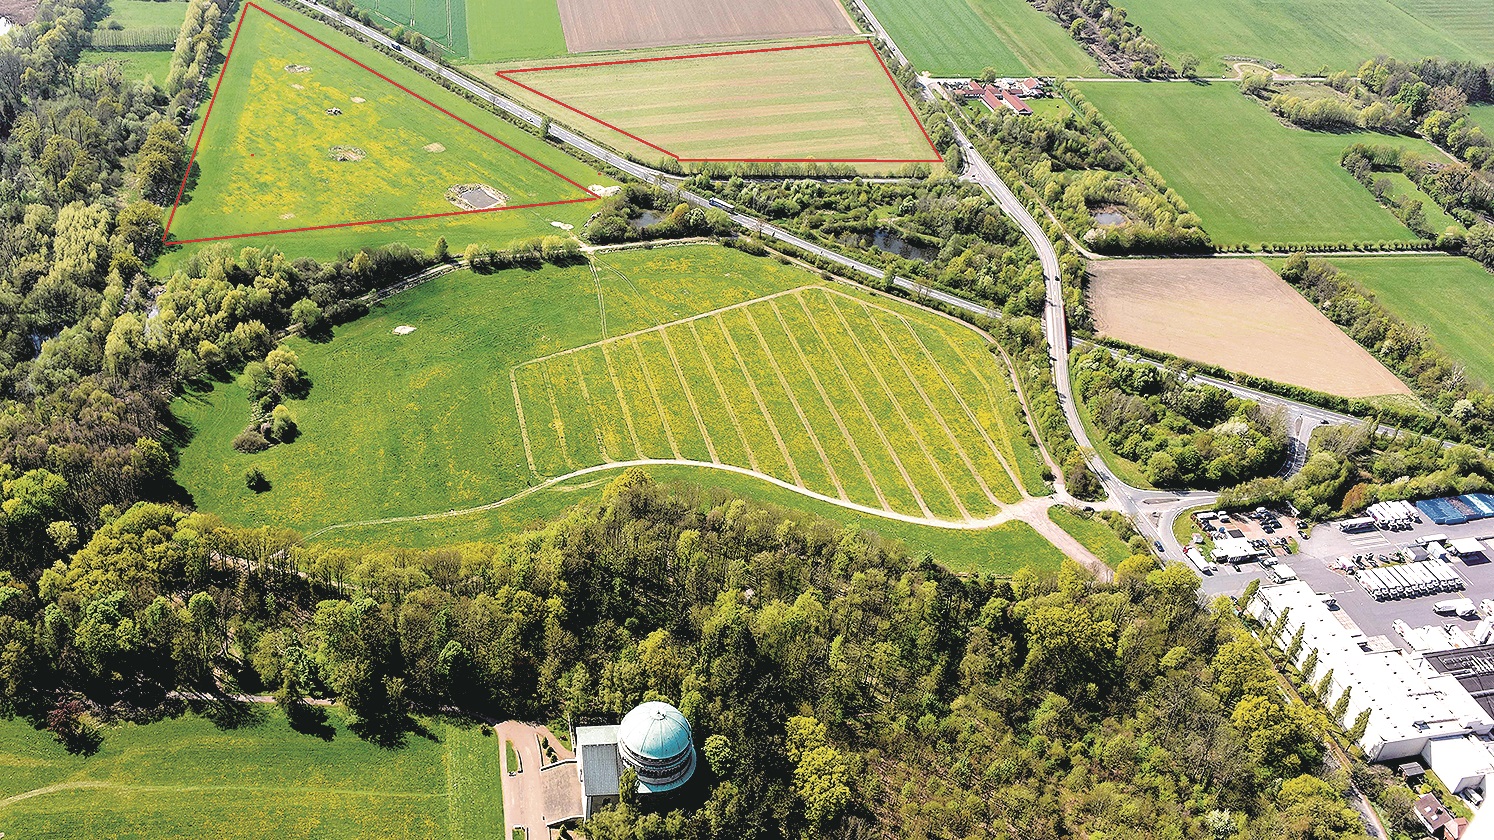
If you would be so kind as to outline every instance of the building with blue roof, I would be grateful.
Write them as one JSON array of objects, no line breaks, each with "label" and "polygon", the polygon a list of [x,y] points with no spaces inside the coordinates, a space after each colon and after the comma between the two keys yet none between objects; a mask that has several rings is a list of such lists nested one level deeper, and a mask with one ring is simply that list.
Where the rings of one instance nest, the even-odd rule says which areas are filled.
[{"label": "building with blue roof", "polygon": [[583,818],[590,818],[597,809],[618,802],[621,776],[625,769],[632,769],[637,775],[637,792],[642,795],[664,794],[684,786],[692,778],[698,760],[689,723],[680,711],[668,703],[652,701],[634,707],[617,726],[577,726],[574,741],[577,746],[577,765],[583,792]]}]

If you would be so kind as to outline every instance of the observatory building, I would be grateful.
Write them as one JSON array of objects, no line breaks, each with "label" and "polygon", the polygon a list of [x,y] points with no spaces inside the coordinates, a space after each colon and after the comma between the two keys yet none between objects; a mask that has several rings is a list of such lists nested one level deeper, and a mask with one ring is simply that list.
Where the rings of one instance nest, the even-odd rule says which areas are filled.
[{"label": "observatory building", "polygon": [[652,701],[641,704],[629,712],[618,725],[577,727],[574,740],[577,754],[577,766],[582,789],[583,817],[590,818],[601,806],[618,802],[622,772],[628,768],[635,770],[638,781],[637,793],[647,796],[666,793],[686,785],[696,769],[697,757],[689,724],[680,711],[668,703]]}]

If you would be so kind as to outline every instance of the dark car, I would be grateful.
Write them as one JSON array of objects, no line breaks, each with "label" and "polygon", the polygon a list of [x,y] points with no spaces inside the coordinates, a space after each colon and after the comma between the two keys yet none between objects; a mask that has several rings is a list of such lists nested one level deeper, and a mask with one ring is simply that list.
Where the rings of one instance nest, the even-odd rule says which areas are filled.
[{"label": "dark car", "polygon": [[1159,554],[1165,552],[1165,549],[1163,545],[1160,541],[1154,541],[1154,546],[1156,550]]}]

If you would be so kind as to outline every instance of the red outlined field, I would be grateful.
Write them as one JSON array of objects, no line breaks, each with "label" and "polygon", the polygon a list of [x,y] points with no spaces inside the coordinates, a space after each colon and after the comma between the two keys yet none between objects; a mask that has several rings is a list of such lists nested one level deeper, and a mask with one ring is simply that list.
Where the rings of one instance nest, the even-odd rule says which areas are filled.
[{"label": "red outlined field", "polygon": [[623,150],[649,156],[661,154],[681,162],[908,164],[940,162],[940,157],[912,107],[874,47],[866,40],[855,40],[504,69],[495,71],[517,98],[558,118],[582,117]]},{"label": "red outlined field", "polygon": [[538,208],[597,200],[580,179],[596,178],[587,168],[391,59],[322,24],[287,13],[282,16],[251,2],[241,12],[222,70],[202,122],[164,237],[178,244]]}]

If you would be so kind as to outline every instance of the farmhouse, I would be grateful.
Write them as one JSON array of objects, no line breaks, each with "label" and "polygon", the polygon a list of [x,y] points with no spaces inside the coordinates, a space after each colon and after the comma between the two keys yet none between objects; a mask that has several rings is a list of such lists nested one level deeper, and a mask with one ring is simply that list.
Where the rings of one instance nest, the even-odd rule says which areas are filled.
[{"label": "farmhouse", "polygon": [[583,793],[583,817],[589,819],[600,807],[618,802],[623,769],[632,769],[637,775],[637,793],[652,796],[666,794],[685,785],[695,772],[697,757],[689,724],[682,714],[670,704],[652,701],[641,704],[629,712],[618,725],[586,726],[576,728],[574,736],[578,757],[577,768]]},{"label": "farmhouse", "polygon": [[1037,79],[1017,80],[1002,80],[992,83],[986,83],[971,79],[965,86],[959,86],[953,89],[953,93],[960,98],[966,100],[980,99],[994,112],[1006,108],[1020,115],[1032,115],[1032,111],[1020,94],[1023,91],[1041,93],[1041,84]]}]

